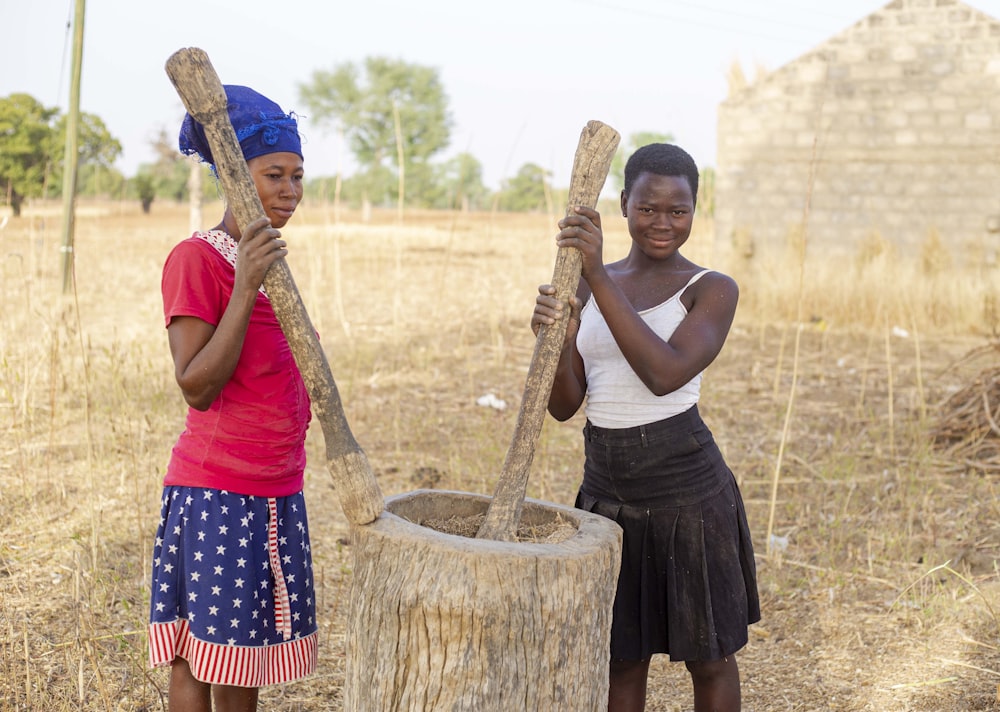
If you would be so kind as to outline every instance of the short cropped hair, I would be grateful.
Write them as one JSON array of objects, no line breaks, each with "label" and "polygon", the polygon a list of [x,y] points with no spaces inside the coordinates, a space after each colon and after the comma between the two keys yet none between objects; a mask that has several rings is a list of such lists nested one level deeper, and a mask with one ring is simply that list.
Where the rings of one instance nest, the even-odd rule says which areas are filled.
[{"label": "short cropped hair", "polygon": [[643,173],[648,172],[656,175],[686,177],[696,205],[699,182],[699,171],[692,157],[677,145],[663,143],[654,143],[640,147],[629,158],[624,169],[624,193],[628,195],[635,180]]}]

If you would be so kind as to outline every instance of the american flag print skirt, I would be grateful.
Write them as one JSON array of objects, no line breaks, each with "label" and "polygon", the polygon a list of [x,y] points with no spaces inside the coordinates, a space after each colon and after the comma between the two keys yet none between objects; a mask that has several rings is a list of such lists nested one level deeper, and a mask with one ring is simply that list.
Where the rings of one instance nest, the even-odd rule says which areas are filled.
[{"label": "american flag print skirt", "polygon": [[256,497],[197,487],[166,486],[162,498],[161,517],[154,543],[149,631],[150,663],[153,668],[171,664],[177,656],[186,659],[195,678],[210,684],[258,687],[296,680],[315,672],[317,657],[316,601],[305,503],[302,492],[279,498]]}]

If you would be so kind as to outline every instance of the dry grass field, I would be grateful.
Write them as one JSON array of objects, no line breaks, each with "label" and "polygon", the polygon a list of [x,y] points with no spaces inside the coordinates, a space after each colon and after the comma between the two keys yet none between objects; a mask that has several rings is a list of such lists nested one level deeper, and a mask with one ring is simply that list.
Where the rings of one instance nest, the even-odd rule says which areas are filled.
[{"label": "dry grass field", "polygon": [[[850,254],[827,255],[813,245],[735,260],[702,223],[685,252],[695,260],[731,272],[742,284],[742,302],[727,348],[706,375],[702,411],[740,481],[756,543],[763,614],[740,658],[746,711],[1000,710],[1000,508],[997,409],[997,299],[1000,289],[995,267],[978,258],[961,270],[932,242],[910,255],[894,251],[877,239]],[[149,559],[162,472],[185,412],[172,372],[160,307],[159,274],[167,250],[188,232],[187,209],[157,203],[148,217],[131,205],[79,205],[74,292],[61,294],[59,206],[33,206],[0,231],[0,710],[165,710],[166,671],[146,669],[145,629]],[[527,326],[537,285],[552,276],[556,217],[451,213],[383,215],[366,224],[307,203],[285,231],[291,267],[337,379],[349,421],[387,495],[425,487],[492,493],[512,432],[534,339]],[[262,710],[338,710],[344,669],[344,621],[353,566],[348,530],[325,467],[319,426],[312,428],[307,480],[322,635],[319,673],[305,681],[262,691]],[[546,422],[536,452],[528,495],[572,504],[582,462],[579,415],[569,423]],[[648,710],[690,710],[690,684],[682,665],[654,662]],[[608,218],[606,257],[620,256],[628,246],[621,219]],[[509,404],[505,411],[476,403],[489,392]],[[206,206],[206,224],[214,224],[221,207]]]}]

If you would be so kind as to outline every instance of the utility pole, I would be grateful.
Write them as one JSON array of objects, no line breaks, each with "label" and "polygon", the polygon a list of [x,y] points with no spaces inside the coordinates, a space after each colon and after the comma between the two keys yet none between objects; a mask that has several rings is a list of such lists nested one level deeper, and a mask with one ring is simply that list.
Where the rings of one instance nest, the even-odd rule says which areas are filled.
[{"label": "utility pole", "polygon": [[74,259],[75,198],[76,194],[79,157],[78,146],[78,127],[79,121],[85,0],[75,0],[74,33],[70,101],[66,131],[64,162],[63,200],[63,225],[61,250],[62,258],[63,293],[68,293],[72,286]]}]

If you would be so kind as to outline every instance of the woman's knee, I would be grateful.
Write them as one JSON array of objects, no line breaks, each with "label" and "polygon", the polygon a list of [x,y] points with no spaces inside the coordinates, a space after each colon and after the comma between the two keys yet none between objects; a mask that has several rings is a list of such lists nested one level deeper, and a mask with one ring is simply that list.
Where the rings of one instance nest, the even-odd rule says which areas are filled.
[{"label": "woman's knee", "polygon": [[650,662],[649,658],[644,660],[612,660],[610,663],[610,672],[612,676],[621,676],[625,677],[635,675],[645,676],[648,672]]},{"label": "woman's knee", "polygon": [[700,661],[686,661],[686,666],[693,678],[704,680],[716,680],[738,678],[739,674],[735,656],[731,655],[718,660]]}]

